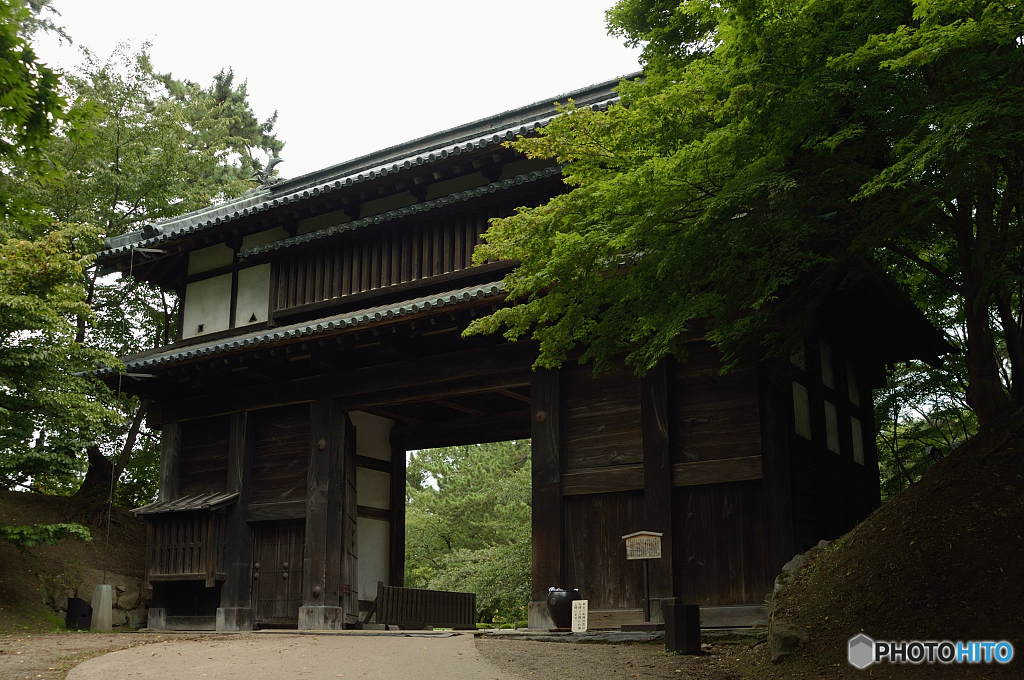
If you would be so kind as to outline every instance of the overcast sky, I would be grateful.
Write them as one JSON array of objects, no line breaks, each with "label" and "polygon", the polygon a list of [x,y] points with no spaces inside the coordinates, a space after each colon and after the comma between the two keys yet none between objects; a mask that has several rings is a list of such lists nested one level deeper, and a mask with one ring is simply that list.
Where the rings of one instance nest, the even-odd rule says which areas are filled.
[{"label": "overcast sky", "polygon": [[299,1],[176,0],[170,3],[141,0],[53,0],[76,46],[60,46],[55,38],[41,35],[36,44],[41,57],[51,65],[69,69],[80,61],[78,46],[86,46],[101,58],[109,55],[119,41],[150,41],[155,68],[207,85],[221,68],[232,67],[238,80],[248,80],[249,101],[260,120],[278,110],[277,134],[286,144],[279,169],[283,177],[293,177],[413,138],[636,71],[638,53],[606,34],[603,14],[614,0],[519,0],[507,3],[482,0]]}]

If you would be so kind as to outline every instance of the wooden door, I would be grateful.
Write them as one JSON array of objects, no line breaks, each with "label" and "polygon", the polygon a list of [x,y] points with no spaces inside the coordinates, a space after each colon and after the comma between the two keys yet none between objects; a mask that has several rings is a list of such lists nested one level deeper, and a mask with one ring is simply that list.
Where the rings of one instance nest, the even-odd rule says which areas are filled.
[{"label": "wooden door", "polygon": [[301,602],[305,524],[303,520],[254,523],[253,594],[256,624],[267,627],[293,627],[297,625],[299,607]]}]

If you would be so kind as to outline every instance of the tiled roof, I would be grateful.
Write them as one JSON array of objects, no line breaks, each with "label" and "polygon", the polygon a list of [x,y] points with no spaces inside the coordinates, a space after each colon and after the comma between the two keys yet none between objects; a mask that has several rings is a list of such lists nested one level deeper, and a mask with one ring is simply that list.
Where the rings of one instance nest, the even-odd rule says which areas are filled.
[{"label": "tiled roof", "polygon": [[[150,369],[179,362],[237,350],[282,342],[305,336],[313,336],[331,331],[336,331],[371,323],[499,295],[504,292],[503,284],[499,281],[417,298],[406,301],[339,314],[307,322],[242,334],[237,336],[179,348],[171,347],[138,357],[123,359],[126,370]],[[114,374],[113,368],[101,368],[94,374],[101,377]]]},{"label": "tiled roof", "polygon": [[467,201],[486,195],[559,174],[561,170],[559,166],[552,166],[541,170],[521,174],[505,180],[490,183],[482,186],[406,207],[282,240],[241,251],[239,257],[244,258],[263,253],[282,249],[306,243],[333,235],[399,219],[463,201]]},{"label": "tiled roof", "polygon": [[[615,79],[533,104],[393,147],[259,190],[246,196],[170,219],[149,224],[140,229],[121,236],[105,239],[104,248],[97,256],[102,259],[126,253],[134,248],[151,247],[165,241],[285,205],[300,202],[319,195],[486,147],[500,144],[545,126],[558,115],[553,102],[573,98],[577,105],[602,110],[619,100],[613,89],[620,79]],[[632,74],[624,78],[636,78],[641,74]]]},{"label": "tiled roof", "polygon": [[188,495],[177,499],[158,501],[135,509],[130,512],[136,515],[142,515],[201,510],[216,510],[233,502],[240,496],[239,492],[213,492],[211,493]]}]

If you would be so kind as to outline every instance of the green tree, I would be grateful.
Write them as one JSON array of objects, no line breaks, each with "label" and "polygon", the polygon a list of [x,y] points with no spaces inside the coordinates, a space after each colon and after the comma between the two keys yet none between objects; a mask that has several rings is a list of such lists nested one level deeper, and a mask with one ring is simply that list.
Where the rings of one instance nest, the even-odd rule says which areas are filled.
[{"label": "green tree", "polygon": [[[245,85],[235,87],[230,71],[220,73],[209,88],[156,73],[144,47],[134,54],[123,44],[110,59],[102,60],[85,50],[85,64],[77,73],[66,75],[67,85],[75,100],[71,110],[82,122],[46,143],[45,151],[61,181],[29,182],[27,170],[10,174],[22,199],[36,204],[53,221],[95,225],[107,236],[117,236],[154,221],[172,217],[243,193],[249,189],[255,150],[274,154],[284,146],[273,134],[274,117],[259,124],[247,103]],[[101,277],[97,266],[83,272],[86,312],[78,315],[76,340],[121,357],[172,342],[179,303],[175,296],[129,277]],[[146,405],[137,399],[119,398],[123,416],[120,425],[108,429],[86,449],[83,464],[89,471],[79,489],[81,464],[75,475],[37,480],[37,487],[64,494],[78,488],[79,494],[107,498],[111,480],[130,470],[129,489],[115,491],[119,501],[134,504],[148,501],[156,476],[155,435],[143,426]],[[47,232],[49,226],[28,224],[26,236]]]},{"label": "green tree", "polygon": [[602,112],[572,108],[535,138],[514,143],[530,156],[558,158],[571,191],[541,206],[493,223],[477,259],[513,259],[523,263],[505,280],[511,296],[520,303],[474,323],[469,332],[504,331],[510,338],[531,334],[541,342],[540,365],[558,365],[577,344],[599,368],[623,349],[641,374],[666,354],[685,356],[684,335],[699,325],[723,351],[729,366],[744,358],[787,355],[811,325],[813,312],[825,296],[883,265],[903,280],[916,270],[964,320],[966,401],[985,425],[1013,403],[1024,403],[1024,347],[1020,331],[1024,265],[1021,200],[1024,183],[1024,83],[1021,78],[1023,6],[985,1],[967,4],[928,0],[800,0],[782,5],[757,1],[621,0],[608,13],[610,31],[643,48],[646,80],[621,84],[622,105]]},{"label": "green tree", "polygon": [[531,497],[530,446],[527,440],[414,451],[408,462],[406,520],[406,586],[476,592],[478,616],[481,622],[505,623],[525,620],[530,594],[530,557]]},{"label": "green tree", "polygon": [[[38,13],[48,2],[32,2],[31,9],[22,3],[0,0],[0,143],[0,255],[0,483],[7,487],[24,487],[34,479],[74,467],[74,445],[110,424],[117,415],[103,403],[104,390],[75,373],[92,368],[99,359],[115,364],[113,358],[77,342],[73,317],[89,314],[79,282],[91,259],[82,245],[97,243],[95,230],[77,225],[51,225],[48,234],[31,240],[20,237],[38,227],[42,219],[31,199],[27,199],[12,180],[40,183],[53,180],[54,174],[47,162],[45,148],[62,124],[68,131],[76,120],[68,112],[57,75],[38,60],[27,38],[47,23],[38,21]],[[43,542],[52,543],[65,536],[88,538],[88,530],[77,525],[61,524],[13,527],[0,524],[0,538],[23,548]],[[59,433],[59,437],[47,439],[47,433]]]}]

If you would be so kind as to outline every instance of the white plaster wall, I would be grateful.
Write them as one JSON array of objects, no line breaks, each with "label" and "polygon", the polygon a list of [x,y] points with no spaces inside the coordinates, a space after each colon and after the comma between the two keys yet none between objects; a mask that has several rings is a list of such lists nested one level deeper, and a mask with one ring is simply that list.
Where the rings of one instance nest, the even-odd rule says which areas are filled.
[{"label": "white plaster wall", "polygon": [[343,210],[339,210],[301,220],[297,223],[297,235],[301,235],[315,231],[346,223],[352,221]]},{"label": "white plaster wall", "polygon": [[358,599],[363,600],[371,600],[376,597],[378,580],[389,586],[390,529],[389,522],[366,518],[359,518],[357,526],[358,586]]},{"label": "white plaster wall", "polygon": [[366,456],[383,460],[391,460],[390,432],[395,423],[393,420],[358,411],[351,411],[349,416],[356,428],[357,455]]},{"label": "white plaster wall", "polygon": [[238,274],[238,287],[237,291],[235,325],[239,327],[252,323],[264,322],[268,319],[271,265],[268,263],[240,270]]},{"label": "white plaster wall", "polygon": [[810,440],[812,436],[811,431],[808,388],[794,381],[792,385],[793,393],[794,415],[796,434]]},{"label": "white plaster wall", "polygon": [[190,275],[201,273],[232,264],[234,259],[234,251],[224,244],[219,244],[212,246],[192,251],[189,255],[187,274]]},{"label": "white plaster wall", "polygon": [[430,200],[447,195],[464,191],[488,184],[488,179],[480,172],[433,184],[429,186],[424,200]]},{"label": "white plaster wall", "polygon": [[409,192],[401,193],[367,202],[362,204],[359,217],[362,218],[409,206],[415,204],[418,200]]},{"label": "white plaster wall", "polygon": [[840,453],[838,415],[836,406],[829,401],[825,401],[826,438],[827,444],[827,448],[834,453]]},{"label": "white plaster wall", "polygon": [[241,246],[241,250],[245,250],[288,238],[288,233],[282,228],[278,227],[248,235],[242,238]]},{"label": "white plaster wall", "polygon": [[[389,585],[390,557],[390,522],[362,517],[357,519],[358,591],[359,600],[375,599],[378,580]],[[395,422],[389,419],[354,410],[348,414],[356,429],[356,455],[385,460],[391,460],[390,432]],[[390,474],[357,467],[356,492],[358,505],[383,509],[390,509]]]},{"label": "white plaster wall", "polygon": [[381,509],[390,509],[390,474],[385,472],[363,468],[357,468],[357,497],[359,505]]},{"label": "white plaster wall", "polygon": [[[185,299],[183,305],[183,320],[182,337],[188,338],[229,329],[232,275],[226,274],[186,285]],[[198,326],[203,325],[203,331],[199,331]]]}]

